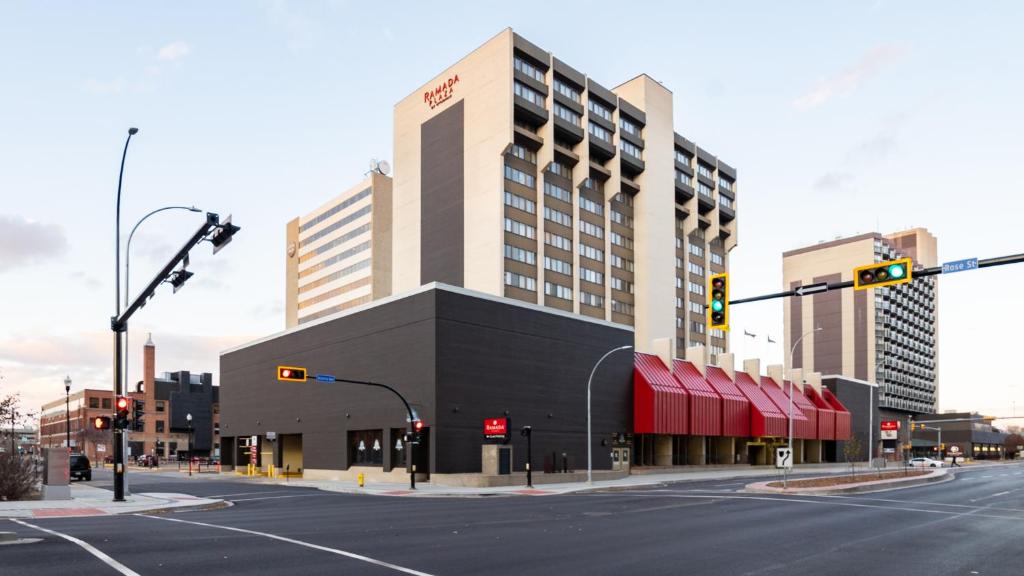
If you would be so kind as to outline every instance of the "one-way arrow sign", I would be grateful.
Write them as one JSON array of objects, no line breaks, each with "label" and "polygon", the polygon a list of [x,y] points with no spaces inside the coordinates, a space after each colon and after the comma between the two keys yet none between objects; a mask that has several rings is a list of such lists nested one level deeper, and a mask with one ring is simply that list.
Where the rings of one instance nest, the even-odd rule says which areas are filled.
[{"label": "one-way arrow sign", "polygon": [[828,291],[828,282],[820,282],[820,283],[812,284],[798,287],[793,290],[796,296],[803,296]]}]

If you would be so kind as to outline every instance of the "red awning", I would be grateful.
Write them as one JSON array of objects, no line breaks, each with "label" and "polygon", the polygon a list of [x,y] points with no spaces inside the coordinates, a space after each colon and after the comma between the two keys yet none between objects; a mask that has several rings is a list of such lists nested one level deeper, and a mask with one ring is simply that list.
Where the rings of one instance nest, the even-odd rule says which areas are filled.
[{"label": "red awning", "polygon": [[686,391],[678,382],[658,356],[635,352],[634,373],[634,434],[689,434],[688,403],[688,396]]},{"label": "red awning", "polygon": [[[806,439],[820,439],[818,427],[818,410],[814,405],[801,391],[799,387],[794,385],[793,390],[794,397],[793,402],[795,409],[800,410],[806,418],[806,423],[802,425],[798,422],[794,422],[794,437]],[[788,398],[790,391],[790,381],[786,380],[782,389]]]},{"label": "red awning", "polygon": [[722,399],[708,383],[695,365],[684,360],[673,359],[674,370],[673,375],[683,388],[687,391],[689,399],[690,435],[722,436]]},{"label": "red awning", "polygon": [[[774,379],[767,376],[761,376],[761,388],[779,409],[785,415],[789,416],[789,398],[782,390],[779,385],[775,383]],[[801,411],[796,406],[794,401],[794,408],[792,412],[793,422],[793,436],[796,438],[804,438],[798,432],[806,433],[807,419]]]},{"label": "red awning", "polygon": [[773,436],[779,437],[787,435],[787,416],[782,413],[748,374],[741,372],[736,372],[736,386],[750,402],[750,435],[755,437],[766,436]]},{"label": "red awning", "polygon": [[835,410],[810,386],[805,386],[804,391],[805,396],[814,404],[818,412],[818,435],[821,440],[835,440]]},{"label": "red awning", "polygon": [[750,436],[750,402],[728,376],[723,369],[710,365],[707,369],[707,382],[722,398],[722,436],[745,437]]},{"label": "red awning", "polygon": [[823,399],[830,404],[835,410],[835,440],[843,441],[851,439],[851,414],[835,396],[829,389],[823,387],[822,392]]}]

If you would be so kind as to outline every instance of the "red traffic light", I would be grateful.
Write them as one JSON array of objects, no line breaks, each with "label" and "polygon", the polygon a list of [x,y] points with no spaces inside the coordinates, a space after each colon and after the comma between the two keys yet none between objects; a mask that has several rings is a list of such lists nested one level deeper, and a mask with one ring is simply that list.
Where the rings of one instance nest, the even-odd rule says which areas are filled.
[{"label": "red traffic light", "polygon": [[307,372],[305,368],[290,366],[278,366],[277,371],[277,379],[281,381],[286,381],[305,382],[307,379]]},{"label": "red traffic light", "polygon": [[129,399],[126,397],[118,397],[116,401],[116,407],[118,411],[127,411],[129,404]]},{"label": "red traffic light", "polygon": [[417,420],[413,422],[413,427],[414,431],[419,432],[424,428],[424,424],[422,420]]}]

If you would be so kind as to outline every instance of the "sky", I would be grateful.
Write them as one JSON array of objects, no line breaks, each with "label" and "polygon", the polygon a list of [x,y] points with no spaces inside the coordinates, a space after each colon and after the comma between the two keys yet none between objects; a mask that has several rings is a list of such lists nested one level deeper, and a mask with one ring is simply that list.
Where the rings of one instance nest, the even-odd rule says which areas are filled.
[{"label": "sky", "polygon": [[[75,389],[111,387],[115,196],[120,157],[129,125],[139,127],[126,161],[122,206],[124,235],[146,212],[167,205],[193,206],[227,216],[243,228],[231,245],[214,256],[205,248],[191,252],[192,279],[176,295],[166,286],[131,322],[128,382],[141,379],[141,346],[149,332],[157,347],[157,371],[218,372],[219,351],[283,329],[285,222],[315,208],[361,179],[371,158],[391,160],[393,104],[507,26],[608,87],[645,72],[673,91],[677,131],[738,169],[738,243],[730,262],[733,298],[781,290],[783,251],[858,233],[924,226],[938,238],[940,261],[1024,253],[1019,221],[1024,214],[1023,155],[1024,38],[1018,31],[1024,8],[1020,3],[904,2],[634,2],[626,15],[620,2],[520,2],[447,2],[4,2],[0,7],[0,344],[0,394],[18,392],[29,411],[60,395],[67,374]],[[940,410],[971,410],[1002,417],[1024,412],[1024,382],[1016,362],[1024,316],[1024,264],[939,277]],[[200,224],[202,215],[173,209],[154,216],[141,225],[132,243],[132,294],[146,282]],[[733,307],[731,339],[736,354],[781,362],[782,323],[782,300]]]}]

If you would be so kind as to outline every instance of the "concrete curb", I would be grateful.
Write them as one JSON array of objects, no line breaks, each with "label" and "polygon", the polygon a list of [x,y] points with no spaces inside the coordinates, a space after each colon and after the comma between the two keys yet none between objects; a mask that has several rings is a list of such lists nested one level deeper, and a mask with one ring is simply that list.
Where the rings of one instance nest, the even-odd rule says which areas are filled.
[{"label": "concrete curb", "polygon": [[740,491],[746,493],[762,493],[811,496],[816,495],[834,495],[881,492],[907,488],[932,483],[950,481],[954,479],[954,475],[949,473],[949,469],[936,469],[925,475],[904,479],[876,480],[829,487],[793,489],[768,486],[778,480],[748,484]]},{"label": "concrete curb", "polygon": [[11,518],[35,519],[44,518],[65,518],[152,513],[162,514],[178,511],[190,511],[222,508],[232,504],[221,499],[198,498],[183,494],[188,498],[176,499],[172,495],[148,496],[144,494],[137,494],[148,502],[133,501],[115,503],[105,499],[100,501],[94,498],[80,498],[63,501],[28,501],[0,503],[0,519]]}]

